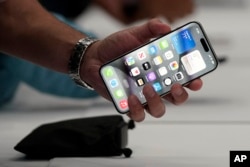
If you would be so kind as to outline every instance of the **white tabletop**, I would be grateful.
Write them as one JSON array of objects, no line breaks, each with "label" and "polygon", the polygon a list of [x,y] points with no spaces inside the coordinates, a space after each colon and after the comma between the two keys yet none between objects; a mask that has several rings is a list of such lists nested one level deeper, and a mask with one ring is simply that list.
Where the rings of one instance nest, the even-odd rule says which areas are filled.
[{"label": "white tabletop", "polygon": [[[24,85],[21,86],[13,103],[0,111],[0,166],[8,166],[43,167],[47,166],[56,167],[60,167],[69,166],[73,167],[84,166],[92,167],[103,166],[167,166],[178,167],[183,166],[187,167],[196,166],[229,166],[229,150],[250,150],[250,100],[249,96],[250,90],[249,86],[250,84],[250,57],[249,53],[250,25],[249,21],[250,11],[250,2],[242,0],[243,6],[239,4],[235,6],[230,4],[236,1],[228,1],[227,5],[219,5],[216,7],[210,4],[210,7],[199,6],[197,12],[190,16],[175,23],[172,27],[176,27],[188,21],[195,20],[200,21],[204,26],[213,44],[218,55],[225,55],[228,61],[220,65],[216,71],[204,77],[204,85],[202,90],[197,92],[190,92],[190,98],[184,105],[177,106],[167,103],[167,112],[164,117],[157,119],[147,116],[146,120],[142,123],[136,124],[136,128],[129,132],[129,140],[128,145],[134,152],[131,158],[127,159],[115,158],[73,158],[67,159],[57,158],[50,161],[28,161],[23,158],[23,154],[16,152],[13,148],[17,143],[35,128],[40,125],[45,123],[74,118],[87,117],[99,115],[104,115],[117,114],[112,104],[102,99],[91,100],[87,101],[67,99],[60,98],[42,94]],[[104,17],[106,22],[103,27],[103,32],[97,35],[104,37],[112,32],[124,27],[93,7],[94,10],[90,10],[78,19],[77,22],[88,28],[91,28],[95,32],[99,27],[95,25],[100,16]],[[94,17],[94,22],[89,17]],[[102,23],[101,19],[98,23]]]}]

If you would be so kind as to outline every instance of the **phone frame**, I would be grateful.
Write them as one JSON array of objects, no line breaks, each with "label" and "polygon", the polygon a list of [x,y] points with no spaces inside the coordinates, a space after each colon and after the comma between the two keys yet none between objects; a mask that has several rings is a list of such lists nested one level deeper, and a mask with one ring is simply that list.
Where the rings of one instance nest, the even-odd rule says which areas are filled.
[{"label": "phone frame", "polygon": [[[112,96],[111,92],[110,92],[108,87],[105,82],[104,77],[103,77],[101,72],[104,67],[117,60],[120,59],[137,50],[158,40],[174,32],[178,31],[182,29],[190,24],[197,24],[200,29],[205,40],[205,42],[208,47],[209,51],[211,51],[211,52],[213,56],[215,65],[213,69],[204,73],[203,73],[197,77],[191,79],[183,84],[181,85],[183,86],[187,85],[194,80],[203,76],[215,70],[218,66],[218,62],[216,54],[212,46],[204,29],[200,22],[196,21],[191,21],[173,30],[154,39],[150,40],[150,41],[139,46],[135,48],[108,62],[102,65],[100,69],[99,68],[99,73],[103,81],[108,93],[111,98],[114,105],[117,111],[122,114],[125,114],[129,112],[129,110],[125,111],[127,112],[121,111],[119,109],[115,104],[115,100]],[[162,97],[170,93],[170,91],[168,91],[166,92],[158,95]],[[148,103],[146,102],[144,103],[142,103],[142,105],[146,105]],[[171,87],[173,85],[172,83]],[[179,56],[181,57],[180,54]],[[205,51],[205,48],[204,49]]]}]

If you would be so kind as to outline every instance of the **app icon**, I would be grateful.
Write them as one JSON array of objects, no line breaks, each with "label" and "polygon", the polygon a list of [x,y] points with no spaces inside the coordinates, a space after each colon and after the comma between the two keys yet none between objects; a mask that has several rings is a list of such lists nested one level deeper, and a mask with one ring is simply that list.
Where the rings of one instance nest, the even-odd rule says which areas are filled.
[{"label": "app icon", "polygon": [[134,64],[135,64],[135,59],[132,57],[128,57],[125,62],[126,65],[130,66]]},{"label": "app icon", "polygon": [[158,82],[157,82],[153,84],[153,87],[156,92],[160,91],[161,89],[162,91],[162,87],[160,83]]},{"label": "app icon", "polygon": [[150,56],[155,55],[157,54],[157,47],[155,46],[150,46],[148,52],[149,50],[149,55],[152,55]]},{"label": "app icon", "polygon": [[152,81],[156,80],[156,76],[154,72],[151,72],[146,75],[148,80],[148,81]]},{"label": "app icon", "polygon": [[170,69],[173,70],[177,70],[179,67],[179,65],[177,61],[174,61],[170,63]]},{"label": "app icon", "polygon": [[144,70],[146,71],[147,70],[151,68],[151,66],[149,62],[145,62],[147,63],[143,63],[143,65],[142,65]]},{"label": "app icon", "polygon": [[156,65],[160,65],[163,61],[161,57],[159,56],[158,56],[153,59],[153,60],[155,64]]},{"label": "app icon", "polygon": [[126,109],[128,108],[128,104],[127,100],[121,100],[119,103],[120,108],[125,110]]},{"label": "app icon", "polygon": [[164,54],[166,59],[169,60],[173,58],[174,56],[172,51],[170,51],[172,50],[168,51]]},{"label": "app icon", "polygon": [[138,86],[141,86],[145,84],[144,80],[141,78],[136,81]]},{"label": "app icon", "polygon": [[164,40],[160,42],[160,47],[162,50],[168,48],[169,45],[168,44],[167,40]]},{"label": "app icon", "polygon": [[172,82],[171,78],[167,77],[169,78],[164,79],[164,83],[166,86],[170,86],[172,83]]},{"label": "app icon", "polygon": [[138,67],[133,67],[135,68],[132,68],[130,73],[131,73],[132,76],[138,76],[140,73],[140,71]]},{"label": "app icon", "polygon": [[111,81],[110,79],[110,84],[112,88],[114,88],[118,86],[118,81],[116,79],[112,79]]},{"label": "app icon", "polygon": [[196,50],[186,55],[181,58],[182,64],[183,64],[185,69],[186,69],[188,75],[192,75],[206,68],[206,65],[204,60],[201,54],[198,50]]},{"label": "app icon", "polygon": [[113,75],[113,71],[111,67],[108,67],[104,69],[104,73],[105,77],[112,77]]},{"label": "app icon", "polygon": [[175,77],[177,81],[179,81],[183,79],[184,77],[182,72],[179,72],[175,74]]},{"label": "app icon", "polygon": [[139,60],[142,60],[146,58],[146,55],[144,51],[142,51],[138,53],[137,52],[137,56]]},{"label": "app icon", "polygon": [[122,98],[124,95],[123,91],[120,89],[119,89],[115,91],[115,97],[118,98]]},{"label": "app icon", "polygon": [[162,76],[166,75],[168,72],[166,67],[162,67],[158,69],[159,74]]},{"label": "app icon", "polygon": [[196,46],[194,45],[196,45],[191,33],[190,30],[186,29],[188,30],[184,30],[180,32],[176,35],[175,35],[171,38],[172,40],[172,42],[178,54],[182,54],[190,50]]}]

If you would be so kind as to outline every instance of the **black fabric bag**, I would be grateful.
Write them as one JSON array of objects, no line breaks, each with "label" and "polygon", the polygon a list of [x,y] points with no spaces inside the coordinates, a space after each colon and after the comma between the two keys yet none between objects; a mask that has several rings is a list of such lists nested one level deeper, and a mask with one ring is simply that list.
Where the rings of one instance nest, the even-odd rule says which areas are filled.
[{"label": "black fabric bag", "polygon": [[27,158],[46,159],[50,159],[56,157],[93,157],[102,156],[100,157],[109,156],[121,156],[123,153],[126,157],[130,157],[133,151],[126,147],[128,140],[128,129],[133,129],[135,125],[133,121],[125,122],[122,116],[118,115],[112,115],[108,116],[93,117],[77,119],[68,120],[52,123],[42,125],[34,130],[17,144],[14,149],[25,154],[26,154]]}]

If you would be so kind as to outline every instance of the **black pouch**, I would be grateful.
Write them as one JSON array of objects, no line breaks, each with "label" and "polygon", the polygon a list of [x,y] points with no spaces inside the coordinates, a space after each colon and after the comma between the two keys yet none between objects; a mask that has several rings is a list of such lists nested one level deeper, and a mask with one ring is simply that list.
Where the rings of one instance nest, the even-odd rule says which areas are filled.
[{"label": "black pouch", "polygon": [[56,157],[94,157],[117,156],[121,156],[123,153],[126,157],[130,157],[132,153],[132,149],[126,148],[128,141],[128,129],[133,129],[135,126],[133,121],[125,122],[122,116],[118,115],[112,115],[110,116],[102,116],[68,120],[52,123],[42,125],[34,130],[17,144],[14,149],[25,154],[26,154],[27,158],[36,159],[50,159]]}]

